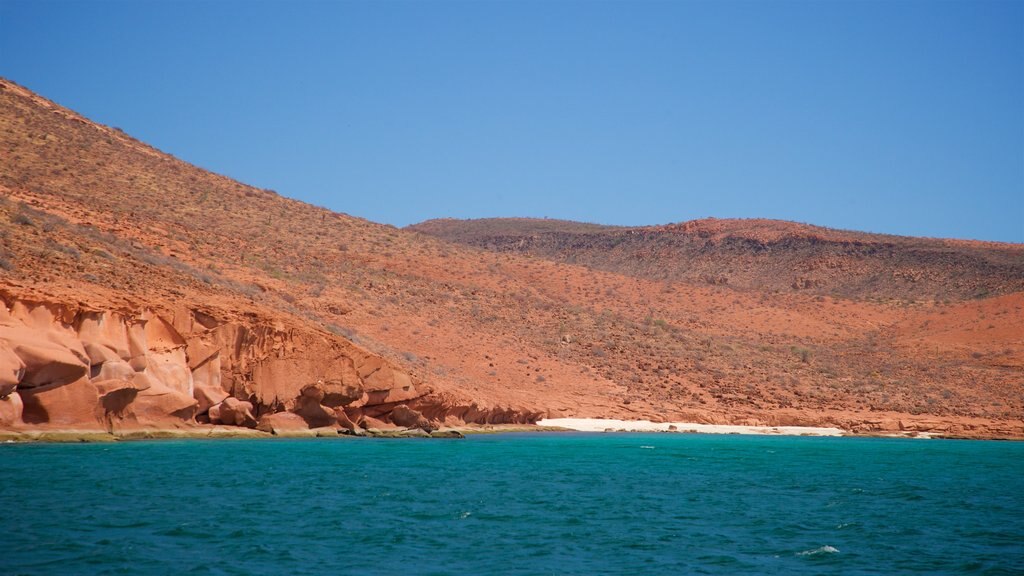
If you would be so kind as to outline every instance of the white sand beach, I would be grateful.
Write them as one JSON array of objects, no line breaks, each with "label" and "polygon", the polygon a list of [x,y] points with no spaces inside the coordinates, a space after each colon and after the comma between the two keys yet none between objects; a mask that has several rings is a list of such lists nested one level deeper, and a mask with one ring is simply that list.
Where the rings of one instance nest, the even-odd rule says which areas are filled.
[{"label": "white sand beach", "polygon": [[572,430],[590,432],[618,431],[635,432],[670,432],[720,434],[788,435],[805,436],[841,436],[846,433],[839,428],[827,427],[721,425],[682,422],[667,422],[657,423],[646,420],[627,420],[584,418],[553,418],[539,420],[536,425],[560,427]]}]

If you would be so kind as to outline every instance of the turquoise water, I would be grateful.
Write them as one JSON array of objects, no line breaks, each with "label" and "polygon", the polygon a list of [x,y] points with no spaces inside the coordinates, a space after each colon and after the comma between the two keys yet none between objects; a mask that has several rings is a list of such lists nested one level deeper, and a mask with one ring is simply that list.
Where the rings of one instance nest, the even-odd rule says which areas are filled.
[{"label": "turquoise water", "polygon": [[203,440],[71,445],[2,445],[0,454],[0,574],[676,574],[1024,574],[1024,443],[783,437],[603,434],[523,434],[473,437],[463,440]]}]

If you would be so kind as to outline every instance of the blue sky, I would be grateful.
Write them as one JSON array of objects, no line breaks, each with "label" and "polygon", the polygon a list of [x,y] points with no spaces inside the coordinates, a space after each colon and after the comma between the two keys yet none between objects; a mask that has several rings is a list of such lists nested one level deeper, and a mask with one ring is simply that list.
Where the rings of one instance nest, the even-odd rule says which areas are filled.
[{"label": "blue sky", "polygon": [[0,0],[0,74],[97,121],[114,126],[196,165],[321,206],[398,226],[434,217],[537,216],[619,224],[656,224],[710,216],[779,218],[842,228],[902,234],[1024,242],[1024,1],[714,1],[214,2]]}]

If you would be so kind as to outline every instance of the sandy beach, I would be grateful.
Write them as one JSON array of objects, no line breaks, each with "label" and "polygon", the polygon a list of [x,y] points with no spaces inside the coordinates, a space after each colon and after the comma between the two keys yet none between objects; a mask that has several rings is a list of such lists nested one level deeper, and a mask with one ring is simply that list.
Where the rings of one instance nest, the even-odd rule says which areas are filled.
[{"label": "sandy beach", "polygon": [[586,432],[621,431],[632,432],[667,432],[725,434],[786,435],[809,436],[841,436],[846,433],[839,428],[829,427],[768,426],[716,425],[685,422],[667,422],[657,423],[646,420],[627,420],[584,418],[554,418],[537,421],[538,426],[557,427]]}]

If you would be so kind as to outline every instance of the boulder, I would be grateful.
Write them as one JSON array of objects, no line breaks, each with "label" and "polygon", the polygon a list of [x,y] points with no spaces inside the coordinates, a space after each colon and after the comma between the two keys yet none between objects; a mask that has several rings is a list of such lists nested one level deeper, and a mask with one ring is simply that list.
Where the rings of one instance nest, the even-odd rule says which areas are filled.
[{"label": "boulder", "polygon": [[339,436],[339,429],[335,427],[328,427],[322,427],[311,429],[310,431],[315,434],[316,437],[327,438],[331,438]]},{"label": "boulder", "polygon": [[290,412],[278,412],[261,416],[255,429],[277,435],[293,431],[309,430],[309,426],[301,416]]},{"label": "boulder", "polygon": [[461,432],[457,430],[453,429],[448,429],[444,430],[436,430],[431,432],[430,435],[431,438],[465,438],[465,435]]},{"label": "boulder", "polygon": [[12,392],[5,397],[0,399],[0,428],[9,428],[16,427],[22,424],[23,404],[21,397],[17,392]]},{"label": "boulder", "polygon": [[319,403],[326,397],[322,382],[303,387],[299,396],[295,402],[294,412],[303,418],[311,428],[316,428],[335,425],[338,421],[334,410]]},{"label": "boulder", "polygon": [[221,417],[221,404],[219,403],[209,407],[205,413],[197,415],[197,420],[201,421],[205,423],[207,422],[215,425],[219,425],[223,424]]},{"label": "boulder", "polygon": [[382,357],[369,357],[358,367],[358,373],[364,384],[364,388],[368,396],[366,403],[370,405],[375,405],[404,402],[421,397],[423,393],[414,386],[409,375],[390,367]]},{"label": "boulder", "polygon": [[337,423],[341,428],[353,433],[359,433],[361,430],[349,417],[343,409],[339,407],[334,410]]},{"label": "boulder", "polygon": [[222,424],[252,428],[256,427],[257,421],[253,414],[254,408],[250,402],[237,399],[233,397],[227,397],[217,407],[218,409],[217,414]]},{"label": "boulder", "polygon": [[391,412],[391,419],[394,424],[410,428],[417,428],[430,433],[434,428],[428,420],[419,412],[410,408],[404,404],[395,407]]},{"label": "boulder", "polygon": [[300,405],[295,408],[294,412],[305,420],[311,428],[315,428],[335,425],[337,421],[336,415],[334,410],[320,404],[311,402],[307,402]]},{"label": "boulder", "polygon": [[218,387],[214,387],[206,385],[196,385],[193,391],[193,396],[197,402],[197,414],[202,414],[207,412],[214,406],[222,402],[229,397],[228,393]]}]

